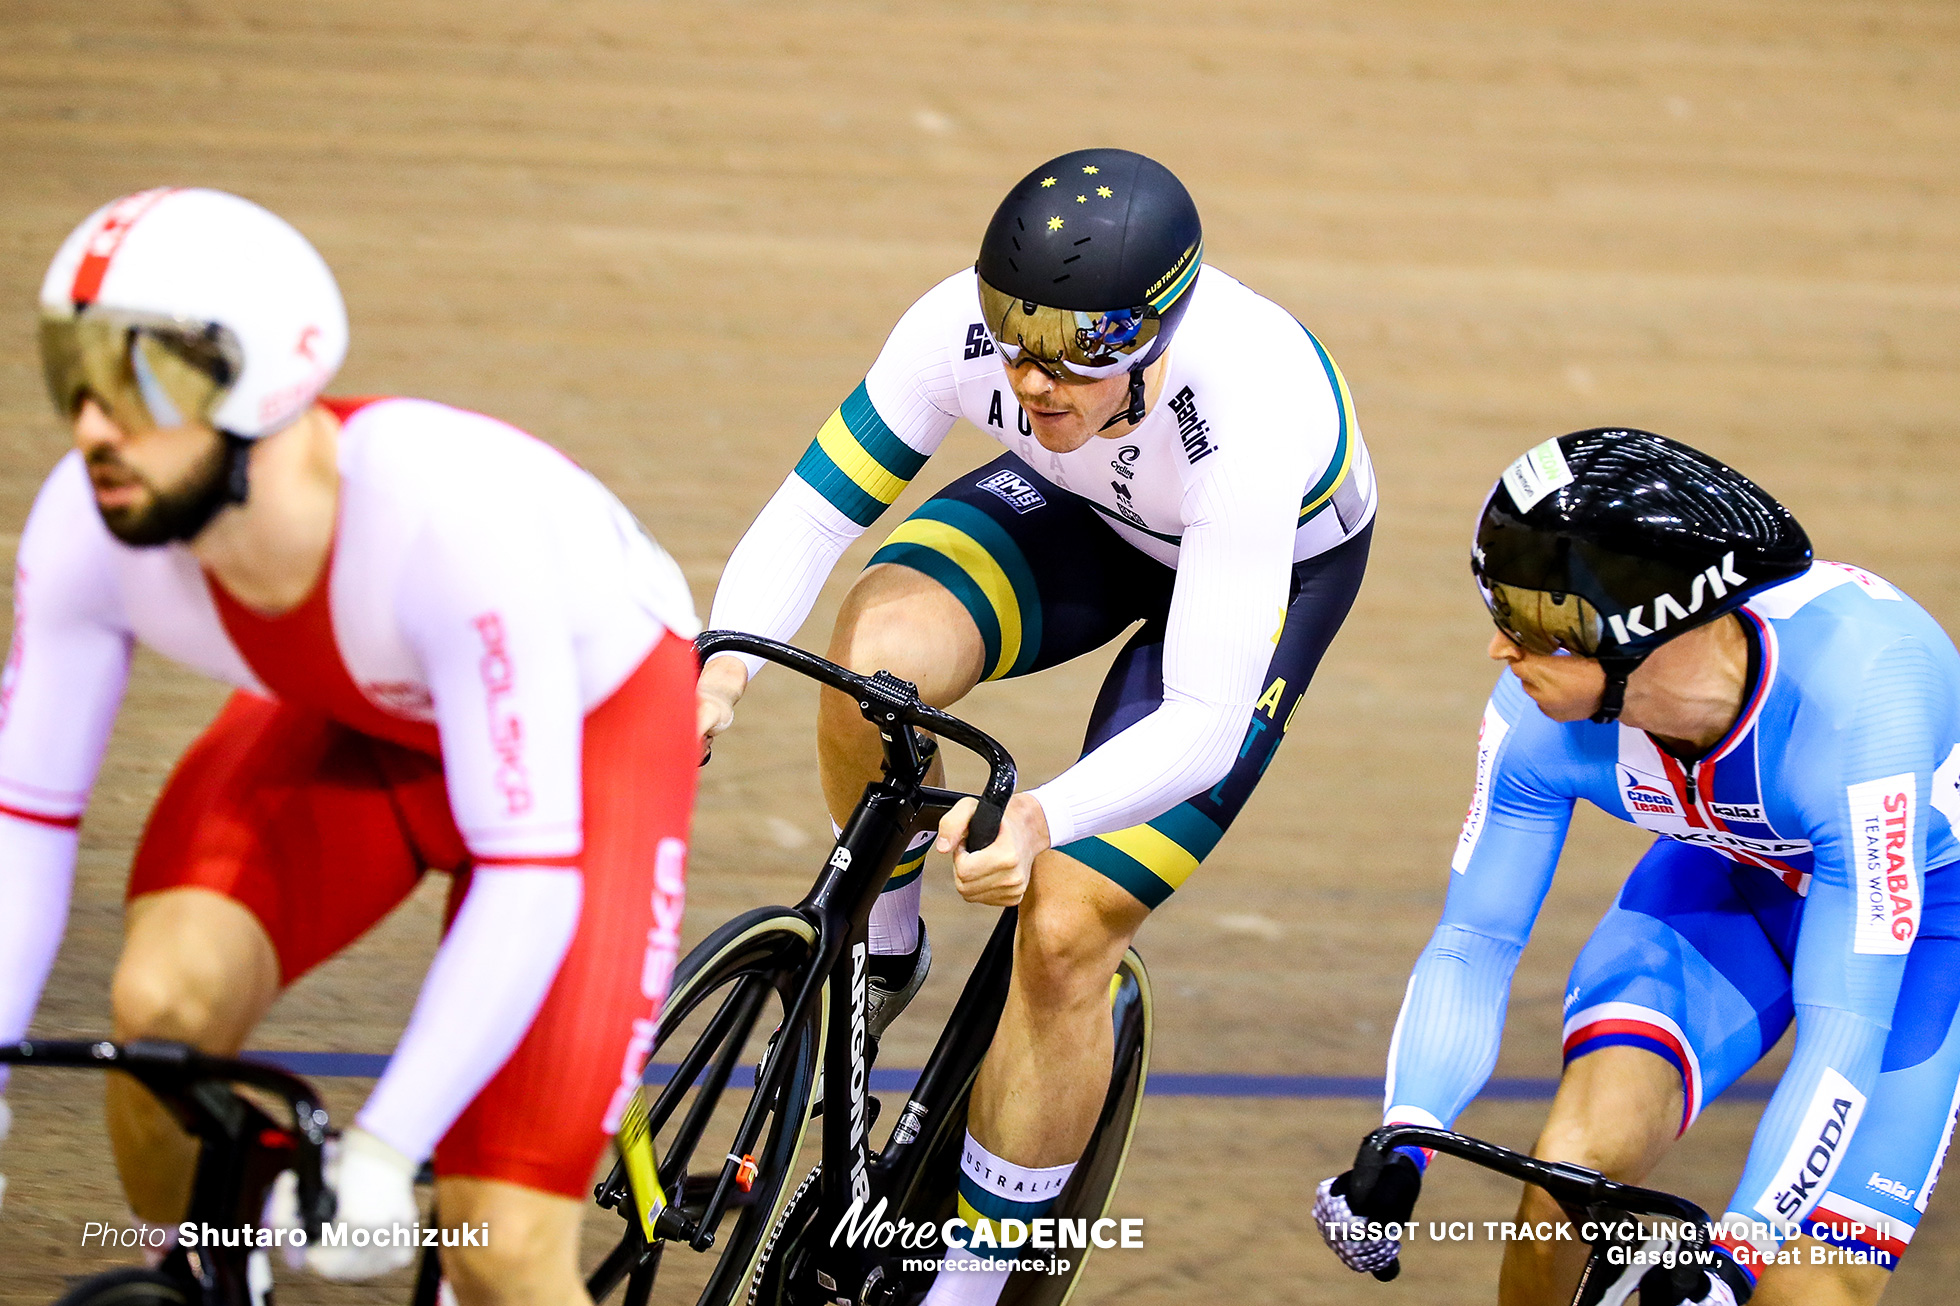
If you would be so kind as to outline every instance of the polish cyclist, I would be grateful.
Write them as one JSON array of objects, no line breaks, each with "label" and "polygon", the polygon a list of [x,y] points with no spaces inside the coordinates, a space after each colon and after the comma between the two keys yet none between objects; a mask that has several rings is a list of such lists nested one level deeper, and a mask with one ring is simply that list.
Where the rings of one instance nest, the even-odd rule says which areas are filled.
[{"label": "polish cyclist", "polygon": [[[1564,1073],[1535,1154],[1640,1181],[1701,1112],[1796,1025],[1793,1055],[1762,1118],[1722,1226],[1717,1273],[1643,1271],[1642,1302],[1758,1303],[1840,1306],[1877,1301],[1928,1203],[1950,1138],[1960,1071],[1960,843],[1960,655],[1937,622],[1893,585],[1859,568],[1815,560],[1799,523],[1763,490],[1714,458],[1642,430],[1592,429],[1545,442],[1514,462],[1489,494],[1477,530],[1472,567],[1496,625],[1489,656],[1505,665],[1483,717],[1474,797],[1455,852],[1443,919],[1417,962],[1390,1049],[1385,1121],[1447,1125],[1478,1093],[1497,1061],[1510,978],[1550,882],[1576,799],[1658,834],[1575,962],[1565,1000]],[[1380,1269],[1396,1247],[1334,1227],[1348,1216],[1401,1221],[1414,1207],[1424,1159],[1404,1153],[1363,1193],[1352,1172],[1321,1184],[1315,1215],[1339,1256],[1354,1269]],[[1516,1241],[1506,1247],[1498,1298],[1511,1306],[1569,1301],[1585,1254],[1583,1243]],[[1520,1222],[1562,1221],[1560,1209],[1539,1189],[1525,1189]]]},{"label": "polish cyclist", "polygon": [[[124,942],[111,993],[116,1037],[184,1040],[212,1054],[235,1054],[282,989],[360,936],[409,894],[427,867],[451,873],[449,923],[394,1056],[327,1167],[340,1221],[376,1229],[417,1220],[413,1174],[433,1154],[441,1219],[452,1229],[488,1225],[488,1246],[447,1248],[443,1266],[463,1304],[585,1302],[575,1258],[582,1196],[640,1068],[673,963],[695,774],[693,608],[680,572],[600,483],[542,442],[490,418],[418,399],[321,399],[347,348],[346,313],[330,270],[298,231],[250,201],[208,189],[158,189],[119,198],[80,224],[55,256],[41,291],[41,361],[74,443],[38,493],[20,542],[12,648],[0,689],[0,1042],[24,1037],[62,936],[81,820],[138,642],[238,689],[177,765],[145,829],[129,880]],[[111,1075],[106,1115],[116,1160],[135,1214],[166,1225],[183,1218],[197,1146],[137,1083]],[[410,1248],[310,1247],[313,1267],[336,1277],[361,1278],[407,1264]]]},{"label": "polish cyclist", "polygon": [[[1046,784],[1012,798],[996,843],[976,853],[960,845],[973,805],[960,806],[942,822],[936,844],[955,854],[955,885],[970,902],[1021,907],[1012,981],[1000,1027],[976,1083],[963,1153],[960,1212],[970,1222],[1041,1215],[1061,1191],[1103,1103],[1112,1054],[1107,983],[1135,931],[1208,855],[1256,785],[1362,581],[1375,507],[1374,479],[1345,384],[1321,344],[1285,311],[1204,262],[1198,213],[1185,188],[1160,164],[1128,151],[1093,148],[1056,157],[1016,184],[987,227],[976,266],[947,277],[903,315],[867,375],[826,424],[732,554],[717,593],[710,624],[782,639],[795,634],[842,551],[886,510],[962,416],[1009,451],[940,490],[892,532],[843,602],[829,656],[859,672],[890,669],[936,707],[956,703],[980,682],[1031,674],[1102,646],[1141,620],[1110,671],[1091,714],[1082,760]],[[927,831],[910,848],[871,915],[871,1033],[880,1033],[923,982],[931,954],[918,913]],[[821,778],[832,820],[844,820],[879,769],[879,738],[843,696],[825,691],[818,720]],[[756,661],[730,654],[703,668],[700,726],[705,737],[726,728]],[[994,1302],[1008,1270],[967,1267],[936,1279],[930,1305]]]}]

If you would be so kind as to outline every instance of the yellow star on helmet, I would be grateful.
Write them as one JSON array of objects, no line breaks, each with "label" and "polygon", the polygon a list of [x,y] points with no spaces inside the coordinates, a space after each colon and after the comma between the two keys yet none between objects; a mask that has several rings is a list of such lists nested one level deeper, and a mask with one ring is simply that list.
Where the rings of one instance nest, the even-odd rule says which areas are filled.
[{"label": "yellow star on helmet", "polygon": [[1099,173],[1100,169],[1094,165],[1084,165],[1083,172],[1087,175],[1095,175]]},{"label": "yellow star on helmet", "polygon": [[1100,197],[1105,198],[1109,198],[1113,196],[1113,191],[1107,186],[1097,187],[1096,193]]},{"label": "yellow star on helmet", "polygon": [[1051,176],[1043,179],[1040,184],[1042,188],[1050,188],[1057,184],[1056,178]]},{"label": "yellow star on helmet", "polygon": [[1087,196],[1079,194],[1076,198],[1076,203],[1086,203]]},{"label": "yellow star on helmet", "polygon": [[1064,220],[1058,216],[1054,216],[1049,219],[1047,226],[1049,230],[1053,231],[1062,229],[1064,225]]}]

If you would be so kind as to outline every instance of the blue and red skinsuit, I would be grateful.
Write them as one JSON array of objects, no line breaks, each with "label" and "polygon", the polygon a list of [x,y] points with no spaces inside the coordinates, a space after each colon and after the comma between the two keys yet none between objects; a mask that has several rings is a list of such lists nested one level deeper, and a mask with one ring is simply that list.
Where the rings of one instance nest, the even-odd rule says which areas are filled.
[{"label": "blue and red skinsuit", "polygon": [[1727,1216],[1762,1227],[1723,1240],[1745,1265],[1757,1265],[1793,1227],[1895,1266],[1927,1204],[1950,1138],[1960,1072],[1960,869],[1953,825],[1960,807],[1960,657],[1940,625],[1894,586],[1859,569],[1819,561],[1805,575],[1758,593],[1738,615],[1751,642],[1751,681],[1737,722],[1704,758],[1683,763],[1642,731],[1618,724],[1553,723],[1507,670],[1485,711],[1475,795],[1459,842],[1443,918],[1415,968],[1390,1051],[1386,1100],[1389,1121],[1451,1122],[1495,1069],[1511,976],[1551,881],[1576,799],[1658,834],[1576,961],[1565,999],[1564,1059],[1618,1044],[1644,1048],[1670,1061],[1683,1079],[1682,1130],[1796,1024],[1794,1054],[1761,1120]]}]

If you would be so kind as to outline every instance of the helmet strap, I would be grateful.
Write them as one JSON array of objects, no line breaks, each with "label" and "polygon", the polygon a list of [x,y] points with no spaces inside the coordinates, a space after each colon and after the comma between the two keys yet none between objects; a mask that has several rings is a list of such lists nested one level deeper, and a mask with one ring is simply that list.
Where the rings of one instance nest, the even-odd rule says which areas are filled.
[{"label": "helmet strap", "polygon": [[1601,665],[1607,677],[1599,708],[1589,717],[1593,723],[1606,724],[1616,722],[1623,710],[1627,682],[1631,672],[1639,666],[1643,658],[1601,658]]},{"label": "helmet strap", "polygon": [[220,434],[225,444],[225,503],[243,504],[247,500],[249,488],[249,460],[254,441],[222,430]]},{"label": "helmet strap", "polygon": [[1127,408],[1110,418],[1100,429],[1105,431],[1125,420],[1132,426],[1142,423],[1145,415],[1145,398],[1144,365],[1140,363],[1132,367],[1128,374],[1129,380]]}]

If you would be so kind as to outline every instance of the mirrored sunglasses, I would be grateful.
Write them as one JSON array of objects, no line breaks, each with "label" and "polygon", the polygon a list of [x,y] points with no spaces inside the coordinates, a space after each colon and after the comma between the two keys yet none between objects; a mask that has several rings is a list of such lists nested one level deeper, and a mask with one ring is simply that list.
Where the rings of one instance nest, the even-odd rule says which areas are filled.
[{"label": "mirrored sunglasses", "polygon": [[1580,595],[1523,588],[1481,579],[1479,583],[1487,606],[1498,628],[1514,643],[1531,654],[1551,655],[1561,651],[1585,657],[1597,656],[1604,637],[1604,624],[1596,609]]},{"label": "mirrored sunglasses", "polygon": [[161,316],[126,313],[89,306],[70,313],[43,312],[39,328],[40,352],[49,395],[65,419],[72,421],[84,397],[93,397],[116,423],[129,431],[174,426],[193,421],[209,423],[242,369],[243,356],[235,336],[225,327]]}]

